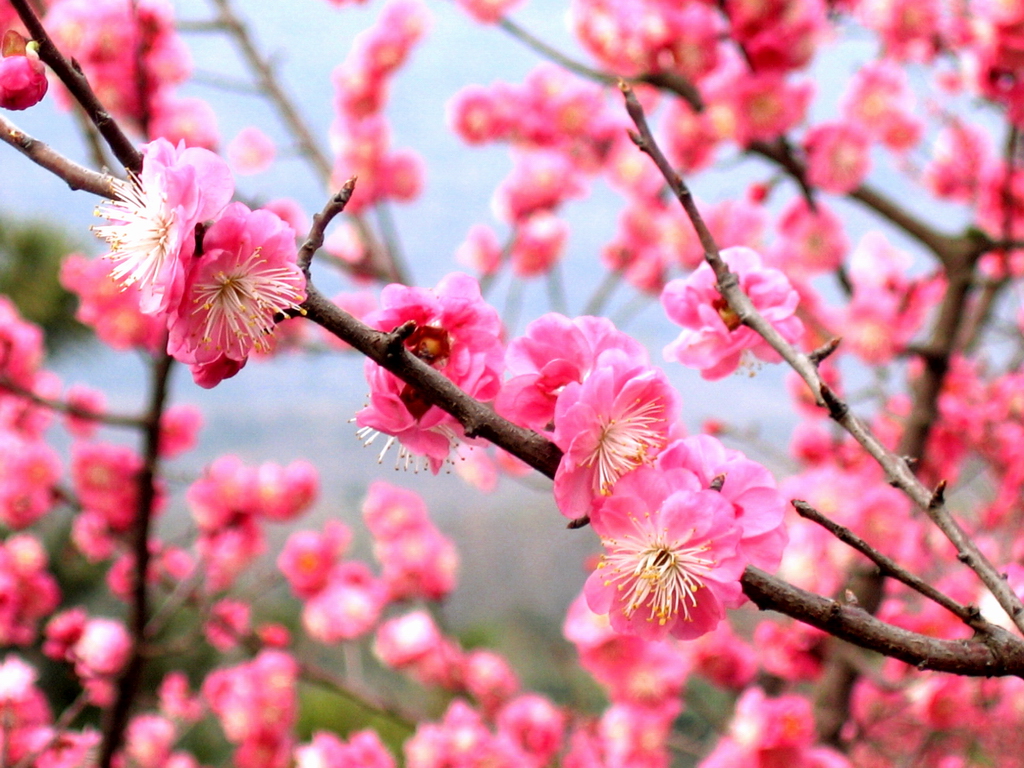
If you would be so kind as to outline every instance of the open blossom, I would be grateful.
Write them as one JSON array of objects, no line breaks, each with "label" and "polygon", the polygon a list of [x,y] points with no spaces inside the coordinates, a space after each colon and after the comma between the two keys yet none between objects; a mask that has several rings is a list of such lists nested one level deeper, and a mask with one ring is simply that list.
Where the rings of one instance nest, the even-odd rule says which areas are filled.
[{"label": "open blossom", "polygon": [[557,400],[553,441],[565,452],[555,476],[554,495],[562,515],[575,519],[590,514],[596,501],[609,494],[619,479],[639,466],[650,463],[665,444],[675,416],[677,396],[663,372],[653,367],[638,364],[626,354],[617,350],[608,350],[598,357],[594,371],[582,384],[570,382]]},{"label": "open blossom", "polygon": [[595,613],[608,615],[612,628],[621,633],[638,635],[646,639],[663,639],[668,635],[690,640],[714,629],[723,617],[725,608],[738,607],[744,600],[739,581],[746,563],[739,550],[742,533],[731,504],[716,490],[702,490],[691,473],[666,473],[645,466],[619,480],[612,493],[590,519],[605,549],[597,568],[587,580],[584,591],[589,606]]},{"label": "open blossom", "polygon": [[[688,277],[671,281],[662,293],[661,301],[667,315],[684,329],[676,341],[665,348],[664,357],[700,369],[703,378],[712,380],[721,378],[737,369],[746,350],[762,360],[776,362],[779,356],[754,330],[743,325],[739,317],[718,291],[716,278],[709,264],[704,263]],[[761,256],[749,247],[736,247],[723,250],[720,255],[730,269],[738,276],[740,287],[767,321],[790,343],[798,342],[803,333],[803,325],[795,313],[800,298],[782,271],[763,266]]]},{"label": "open blossom", "polygon": [[[385,287],[381,295],[381,309],[364,318],[366,323],[379,330],[389,332],[411,320],[416,327],[405,341],[406,348],[477,400],[487,402],[498,394],[503,358],[500,318],[482,298],[476,280],[465,274],[453,273],[444,278],[434,289],[412,288],[395,284]],[[453,442],[461,433],[461,428],[455,419],[429,402],[418,390],[367,359],[365,370],[370,389],[370,404],[355,417],[361,428],[360,435],[372,441],[378,432],[390,435],[401,442],[404,450],[400,457],[409,453],[425,455],[435,474],[447,458]]]},{"label": "open blossom", "polygon": [[173,310],[182,296],[185,285],[187,262],[195,250],[194,228],[200,223],[217,215],[229,201],[234,191],[234,183],[226,163],[210,151],[200,148],[186,148],[182,143],[176,147],[164,139],[158,139],[145,146],[142,170],[138,177],[126,182],[114,182],[118,198],[98,208],[96,213],[111,223],[93,228],[95,233],[110,244],[111,249],[107,256],[114,264],[111,276],[123,285],[138,285],[140,292],[140,309],[144,314],[161,315]]},{"label": "open blossom", "polygon": [[196,383],[208,388],[233,375],[244,366],[250,353],[267,349],[267,337],[275,327],[275,315],[297,309],[305,297],[305,278],[297,263],[294,231],[273,213],[264,210],[250,211],[244,204],[236,202],[228,206],[221,217],[207,232],[203,241],[205,254],[190,267],[183,290],[183,298],[171,321],[168,349],[171,355],[190,366]]}]

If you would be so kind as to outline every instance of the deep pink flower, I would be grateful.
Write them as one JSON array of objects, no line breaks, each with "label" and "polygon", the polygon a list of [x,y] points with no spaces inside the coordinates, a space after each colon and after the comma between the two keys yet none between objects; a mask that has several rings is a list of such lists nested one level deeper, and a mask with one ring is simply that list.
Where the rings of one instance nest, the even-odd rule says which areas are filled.
[{"label": "deep pink flower", "polygon": [[[485,402],[493,399],[498,392],[503,361],[500,318],[482,298],[476,280],[464,274],[454,273],[444,278],[434,289],[412,288],[396,284],[385,287],[381,295],[381,309],[364,318],[372,327],[389,332],[409,321],[415,322],[415,329],[405,342],[407,349],[448,378],[472,397]],[[404,447],[399,459],[411,453],[425,455],[435,474],[447,458],[453,443],[461,434],[461,427],[455,419],[426,400],[421,393],[368,359],[365,370],[370,388],[370,404],[355,416],[362,436],[371,442],[378,432],[392,435],[384,451],[397,439]]]},{"label": "deep pink flower", "polygon": [[233,195],[234,185],[228,165],[214,153],[201,148],[186,148],[182,143],[176,147],[164,139],[156,139],[145,147],[142,171],[138,177],[126,182],[114,182],[118,198],[97,208],[97,214],[109,220],[110,224],[94,227],[92,231],[110,244],[111,250],[107,256],[115,265],[110,276],[124,285],[138,285],[140,292],[140,309],[145,314],[162,315],[174,310],[184,292],[187,264],[195,249],[195,226],[219,214]]},{"label": "deep pink flower", "polygon": [[[669,318],[684,328],[677,340],[665,348],[664,357],[700,369],[703,379],[718,379],[736,370],[747,350],[759,359],[771,362],[779,361],[777,353],[753,329],[746,327],[718,291],[714,273],[709,265],[704,263],[688,277],[671,281],[662,293],[661,302]],[[753,303],[755,308],[792,344],[800,340],[804,326],[795,313],[800,298],[784,274],[779,270],[763,266],[761,256],[749,247],[734,247],[721,251],[722,258],[739,279],[740,287]]]},{"label": "deep pink flower", "polygon": [[570,382],[559,396],[556,405],[553,440],[564,452],[555,477],[554,492],[561,514],[571,518],[578,518],[591,513],[595,502],[610,493],[620,478],[642,465],[651,463],[667,441],[677,411],[677,395],[661,370],[645,365],[639,365],[627,354],[615,348],[604,352],[597,358],[594,371],[582,383]]},{"label": "deep pink flower", "polygon": [[866,129],[857,123],[846,121],[835,121],[820,124],[809,130],[803,139],[807,157],[807,177],[811,184],[834,194],[844,194],[858,187],[870,169],[870,154],[871,138]]},{"label": "deep pink flower", "polygon": [[667,474],[645,466],[623,477],[590,521],[606,549],[597,568],[587,580],[584,591],[590,608],[596,613],[607,614],[615,631],[657,640],[669,635],[688,640],[714,629],[725,614],[723,609],[740,605],[744,601],[739,580],[746,564],[740,554],[741,531],[731,504],[714,490],[700,490],[692,474]]},{"label": "deep pink flower", "polygon": [[23,110],[35,105],[42,100],[48,89],[48,84],[43,63],[39,60],[38,45],[31,41],[27,46],[20,34],[13,30],[7,30],[3,39],[3,57],[0,61],[0,107],[13,110]]},{"label": "deep pink flower", "polygon": [[525,335],[510,341],[506,354],[506,364],[512,376],[504,385],[496,401],[497,412],[517,423],[539,431],[550,431],[553,427],[557,398],[570,382],[581,383],[593,370],[598,356],[607,349],[619,349],[639,365],[648,363],[647,353],[641,345],[626,334],[618,331],[610,321],[604,318],[584,316],[572,319],[556,313],[549,313],[528,324]]},{"label": "deep pink flower", "polygon": [[715,485],[723,498],[732,505],[737,523],[742,530],[739,551],[747,563],[772,572],[778,567],[787,538],[784,520],[787,507],[785,499],[777,489],[774,478],[765,467],[747,458],[739,451],[726,448],[715,438],[705,434],[673,441],[659,455],[655,466],[663,472],[681,470],[695,474],[703,490]]},{"label": "deep pink flower", "polygon": [[305,296],[305,277],[296,263],[297,256],[294,231],[273,213],[264,210],[250,211],[244,204],[235,202],[228,206],[221,217],[207,232],[203,241],[205,253],[190,266],[180,305],[173,316],[169,328],[168,353],[189,365],[197,383],[208,388],[233,375],[244,366],[250,352],[268,349],[267,336],[274,331],[276,314],[297,310]]}]

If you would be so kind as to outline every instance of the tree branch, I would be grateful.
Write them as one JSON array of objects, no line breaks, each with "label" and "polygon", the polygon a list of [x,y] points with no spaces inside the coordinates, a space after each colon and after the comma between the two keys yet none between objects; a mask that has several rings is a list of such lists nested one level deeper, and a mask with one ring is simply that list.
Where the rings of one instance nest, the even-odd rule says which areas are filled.
[{"label": "tree branch", "polygon": [[0,114],[0,139],[19,151],[35,163],[65,181],[71,190],[84,190],[108,199],[115,196],[113,184],[115,180],[113,176],[96,172],[78,164],[61,154],[46,144],[25,133]]},{"label": "tree branch", "polygon": [[118,682],[114,703],[106,713],[98,761],[99,768],[110,768],[115,752],[120,748],[132,705],[138,692],[145,660],[143,653],[148,619],[148,603],[147,580],[149,557],[149,534],[156,493],[155,480],[158,472],[160,427],[168,393],[169,380],[173,359],[164,352],[152,362],[150,400],[146,420],[143,467],[138,476],[138,499],[132,544],[134,556],[134,581],[131,600],[130,631],[132,642],[131,656]]},{"label": "tree branch", "polygon": [[39,44],[39,58],[52,69],[74,98],[83,108],[121,164],[129,171],[139,174],[142,164],[142,155],[99,101],[81,70],[64,58],[46,31],[38,16],[26,0],[9,0],[34,40]]}]

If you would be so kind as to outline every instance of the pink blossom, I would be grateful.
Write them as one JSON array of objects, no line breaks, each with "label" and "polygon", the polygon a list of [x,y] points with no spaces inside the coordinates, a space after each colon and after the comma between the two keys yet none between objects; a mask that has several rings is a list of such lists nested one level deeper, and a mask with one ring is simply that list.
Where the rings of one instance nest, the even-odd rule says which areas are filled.
[{"label": "pink blossom", "polygon": [[638,635],[646,639],[660,639],[670,634],[683,640],[697,637],[715,628],[724,615],[724,608],[736,607],[744,601],[739,580],[746,565],[739,550],[742,533],[731,504],[714,490],[699,490],[689,475],[677,475],[643,467],[621,478],[591,521],[605,549],[598,567],[585,584],[586,601],[595,613],[608,614],[613,628],[619,632]]},{"label": "pink blossom", "polygon": [[804,197],[797,197],[782,212],[778,221],[780,240],[774,251],[788,274],[799,275],[810,275],[837,269],[850,248],[850,243],[845,233],[842,220],[821,200],[816,200],[815,209],[811,210]]},{"label": "pink blossom", "polygon": [[197,722],[203,715],[203,704],[197,695],[191,694],[187,677],[183,672],[178,671],[168,673],[163,679],[158,690],[160,712],[169,718],[187,723]]},{"label": "pink blossom", "polygon": [[422,497],[414,491],[398,487],[384,481],[376,481],[371,483],[362,506],[362,518],[374,537],[381,540],[395,539],[429,524],[428,510]]},{"label": "pink blossom", "polygon": [[229,741],[240,746],[233,761],[241,768],[285,768],[290,765],[291,733],[297,714],[298,705],[296,689],[298,666],[293,657],[283,651],[263,650],[252,661],[233,667],[215,670],[205,680],[201,692],[220,722]]},{"label": "pink blossom", "polygon": [[459,4],[477,21],[486,24],[496,23],[508,11],[516,6],[522,0],[459,0]]},{"label": "pink blossom", "polygon": [[423,189],[426,172],[425,164],[421,157],[411,150],[399,149],[389,153],[383,160],[381,192],[388,199],[403,202],[410,202],[418,198]]},{"label": "pink blossom", "polygon": [[203,238],[204,254],[190,269],[183,290],[183,297],[170,325],[168,353],[189,365],[197,383],[208,388],[233,375],[244,366],[251,351],[267,349],[266,336],[274,330],[275,315],[298,309],[305,296],[305,277],[296,264],[297,256],[294,231],[274,214],[264,210],[250,211],[243,203],[231,203]]},{"label": "pink blossom", "polygon": [[806,82],[798,84],[787,81],[783,75],[772,72],[751,74],[744,72],[739,73],[725,92],[725,102],[730,109],[734,124],[734,137],[739,146],[747,146],[755,141],[770,141],[781,135],[802,121],[807,107],[813,94],[813,86]]},{"label": "pink blossom", "polygon": [[0,431],[0,521],[10,528],[19,530],[27,527],[45,515],[54,506],[54,491],[61,474],[61,463],[58,453],[41,439],[24,438],[13,432]]},{"label": "pink blossom", "polygon": [[309,461],[296,460],[285,466],[270,462],[263,463],[255,471],[255,490],[258,513],[268,520],[275,522],[291,522],[307,511],[319,495],[319,476],[317,470]]},{"label": "pink blossom", "polygon": [[544,697],[536,694],[523,694],[507,702],[499,711],[497,717],[497,724],[500,731],[510,736],[521,749],[535,760],[537,765],[548,765],[561,748],[566,724],[566,714]]},{"label": "pink blossom", "polygon": [[[494,398],[500,386],[503,350],[500,338],[501,324],[496,312],[481,298],[477,282],[466,274],[454,273],[443,279],[434,290],[392,285],[385,287],[381,296],[381,309],[366,318],[366,322],[376,329],[389,332],[409,321],[415,322],[415,329],[405,342],[406,349],[440,372],[472,397],[485,402]],[[462,432],[455,419],[429,402],[415,389],[368,359],[364,369],[370,386],[370,404],[356,415],[361,435],[372,440],[378,431],[392,436],[384,450],[397,438],[407,452],[426,456],[435,474],[448,457],[452,444]]]},{"label": "pink blossom", "polygon": [[620,479],[638,467],[651,462],[667,441],[677,410],[677,395],[661,370],[645,365],[639,365],[626,353],[611,348],[597,358],[594,371],[581,383],[569,382],[557,399],[553,440],[564,452],[555,476],[554,495],[560,510],[567,517],[578,518],[591,513],[596,502],[609,494]]},{"label": "pink blossom", "polygon": [[768,571],[773,571],[778,567],[787,538],[784,519],[787,505],[770,472],[763,466],[746,458],[740,451],[725,448],[716,438],[708,435],[699,435],[674,441],[659,454],[656,465],[662,472],[682,471],[696,475],[702,489],[716,487],[721,496],[733,507],[736,523],[743,529],[738,551],[747,563]]},{"label": "pink blossom", "polygon": [[7,645],[28,645],[36,640],[39,622],[50,615],[61,601],[61,592],[55,579],[49,570],[46,551],[36,538],[28,534],[15,534],[0,546],[0,593],[3,599],[0,603],[0,643]]},{"label": "pink blossom", "polygon": [[914,99],[905,70],[889,58],[866,63],[850,80],[843,101],[843,113],[847,120],[860,123],[876,138],[881,140],[892,149],[902,151],[912,148],[920,138],[922,128],[919,120],[913,116],[915,108]]},{"label": "pink blossom", "polygon": [[186,404],[173,405],[166,409],[161,420],[161,428],[159,442],[159,452],[162,458],[169,459],[186,452],[195,447],[197,440],[197,434],[203,423],[202,413],[197,407]]},{"label": "pink blossom", "polygon": [[141,290],[138,285],[120,286],[110,278],[110,265],[105,259],[86,259],[81,253],[71,253],[64,259],[59,278],[65,288],[78,296],[79,301],[75,316],[80,322],[93,328],[100,340],[117,350],[139,347],[155,353],[165,345],[166,322],[164,318],[143,314],[140,309]]},{"label": "pink blossom", "polygon": [[164,768],[177,737],[175,725],[169,720],[158,715],[144,714],[132,718],[125,735],[125,755],[131,763],[139,768]]},{"label": "pink blossom", "polygon": [[939,131],[932,146],[931,158],[923,170],[923,183],[936,196],[960,202],[970,202],[977,192],[979,179],[978,169],[990,166],[992,153],[991,139],[980,127],[955,119]]},{"label": "pink blossom", "polygon": [[386,603],[387,596],[383,585],[371,575],[367,567],[360,562],[348,562],[338,566],[332,571],[324,588],[306,603],[302,615],[303,626],[312,638],[323,643],[333,643],[342,640],[350,640],[368,633],[375,626]]},{"label": "pink blossom", "polygon": [[518,276],[524,278],[534,277],[545,274],[551,270],[563,253],[569,232],[568,223],[548,211],[539,211],[519,222],[510,253],[510,260],[513,272]]},{"label": "pink blossom", "polygon": [[228,145],[227,153],[230,164],[238,174],[243,175],[257,174],[268,169],[274,160],[275,152],[275,146],[272,140],[256,126],[250,126],[242,129]]},{"label": "pink blossom", "polygon": [[807,155],[807,179],[813,185],[833,194],[844,194],[858,188],[870,169],[870,137],[866,130],[856,123],[837,121],[817,125],[808,131],[804,138],[804,144]]},{"label": "pink blossom", "polygon": [[467,653],[463,668],[463,679],[465,687],[474,697],[485,712],[494,712],[519,692],[520,685],[517,676],[504,658],[494,652],[483,649],[477,649]]},{"label": "pink blossom", "polygon": [[374,555],[382,565],[381,579],[387,588],[389,600],[395,601],[409,599],[441,600],[454,589],[459,562],[458,554],[453,543],[441,534],[431,525],[426,525],[418,529],[406,532],[392,539],[377,542],[374,547]]},{"label": "pink blossom", "polygon": [[442,636],[433,619],[425,610],[417,610],[385,621],[377,629],[373,647],[374,653],[385,665],[398,669],[403,669],[415,664],[436,650],[442,644]]},{"label": "pink blossom", "polygon": [[195,248],[195,226],[219,214],[233,195],[234,184],[226,163],[210,151],[200,148],[185,148],[182,143],[176,147],[164,139],[157,139],[145,146],[142,171],[137,178],[127,182],[115,182],[117,199],[97,208],[97,214],[109,220],[110,224],[94,227],[93,231],[111,245],[107,258],[115,264],[110,276],[123,285],[138,285],[140,292],[140,310],[147,315],[163,315],[175,309],[185,290],[186,268]]},{"label": "pink blossom", "polygon": [[101,707],[109,706],[113,702],[115,678],[129,659],[132,648],[132,642],[122,622],[104,618],[94,618],[86,621],[80,635],[69,653],[74,663],[76,672],[87,691],[92,702]]},{"label": "pink blossom", "polygon": [[123,533],[128,530],[134,521],[137,513],[138,475],[142,468],[142,460],[134,450],[126,446],[98,443],[79,443],[72,447],[71,475],[78,498],[85,510],[99,515],[109,530],[118,533]]},{"label": "pink blossom", "polygon": [[480,85],[470,85],[459,91],[447,104],[447,120],[450,127],[465,142],[472,145],[496,141],[506,137],[511,127],[512,116],[506,113],[498,94]]},{"label": "pink blossom", "polygon": [[27,45],[19,33],[13,30],[7,30],[3,38],[3,57],[0,61],[0,107],[13,110],[24,110],[40,102],[47,92],[48,84],[43,63],[39,60],[37,43],[31,42]]},{"label": "pink blossom", "polygon": [[[662,304],[669,318],[684,328],[677,340],[665,348],[665,358],[700,369],[703,379],[719,379],[737,369],[746,350],[761,359],[772,363],[779,359],[777,353],[752,329],[745,326],[717,290],[714,272],[705,262],[687,278],[674,280],[667,285],[661,297]],[[791,343],[798,343],[803,333],[803,324],[795,314],[799,298],[784,274],[776,269],[763,266],[761,256],[750,248],[735,247],[721,251],[722,258],[739,279],[740,287],[753,303],[755,308]]]},{"label": "pink blossom", "polygon": [[492,228],[485,225],[477,224],[470,228],[465,241],[457,248],[455,256],[457,262],[464,266],[475,270],[482,276],[490,275],[497,271],[501,264],[502,256],[502,249],[497,236]]},{"label": "pink blossom", "polygon": [[203,99],[194,97],[178,98],[165,91],[152,101],[151,108],[150,133],[175,145],[182,145],[192,148],[202,148],[212,152],[217,151],[220,144],[220,135],[218,130],[216,113],[210,103]]},{"label": "pink blossom", "polygon": [[668,768],[668,757],[666,745],[672,725],[682,706],[677,699],[654,709],[628,704],[615,703],[603,713],[598,726],[598,730],[605,759],[607,765],[637,768]]},{"label": "pink blossom", "polygon": [[336,562],[344,556],[352,537],[350,529],[339,521],[329,521],[325,524],[323,533],[308,531],[296,531],[290,535],[277,560],[278,567],[285,576],[295,594],[301,598],[308,598],[314,596],[326,586],[330,572]]},{"label": "pink blossom", "polygon": [[552,211],[567,199],[584,196],[586,190],[583,177],[563,153],[549,150],[527,152],[518,152],[515,156],[515,165],[512,171],[495,192],[493,207],[497,216],[505,222],[519,224],[535,213],[542,211]]},{"label": "pink blossom", "polygon": [[524,335],[510,342],[506,354],[506,364],[512,376],[504,385],[496,401],[497,411],[517,423],[539,431],[553,430],[556,403],[564,388],[572,382],[581,383],[593,371],[599,354],[609,349],[619,349],[639,365],[648,363],[647,353],[639,343],[620,331],[607,319],[583,316],[572,320],[556,313],[548,313],[529,324]]},{"label": "pink blossom", "polygon": [[209,644],[222,653],[238,646],[250,631],[250,605],[238,600],[224,599],[216,602],[210,609],[210,615],[204,626],[204,634]]}]

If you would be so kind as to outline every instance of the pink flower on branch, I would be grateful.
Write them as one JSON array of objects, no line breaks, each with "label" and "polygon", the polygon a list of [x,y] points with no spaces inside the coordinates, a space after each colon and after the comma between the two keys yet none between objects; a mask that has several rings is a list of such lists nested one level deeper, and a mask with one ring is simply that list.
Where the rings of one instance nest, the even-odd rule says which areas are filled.
[{"label": "pink flower on branch", "polygon": [[[703,378],[715,380],[735,371],[748,351],[762,361],[778,362],[778,354],[752,329],[744,326],[738,316],[718,290],[714,273],[709,265],[704,263],[688,277],[671,281],[662,293],[661,301],[668,317],[684,329],[676,341],[665,348],[665,358],[699,369]],[[800,298],[784,274],[776,269],[763,266],[761,256],[750,248],[736,247],[723,250],[720,255],[730,269],[738,276],[740,287],[750,298],[756,308],[789,343],[797,343],[803,335],[803,325],[795,313]]]},{"label": "pink flower on branch", "polygon": [[[500,318],[482,298],[476,280],[464,274],[454,273],[444,278],[434,289],[412,288],[395,284],[385,287],[381,295],[381,309],[365,318],[368,325],[387,333],[412,321],[416,327],[403,343],[413,354],[442,373],[470,396],[484,402],[492,400],[498,393],[503,360]],[[381,455],[397,439],[404,447],[399,459],[412,454],[425,455],[435,474],[447,458],[453,442],[462,434],[461,425],[452,417],[426,400],[422,393],[367,359],[365,370],[370,388],[370,404],[356,415],[360,435],[369,445],[379,432],[392,436]]]},{"label": "pink flower on branch", "polygon": [[608,614],[613,630],[654,640],[671,636],[690,640],[714,629],[725,614],[723,609],[737,607],[744,601],[739,581],[746,564],[739,548],[743,532],[731,504],[718,491],[702,490],[692,473],[665,473],[646,466],[622,478],[590,520],[605,549],[598,567],[587,580],[584,590],[589,607],[597,614]]},{"label": "pink flower on branch", "polygon": [[226,208],[222,216],[207,232],[203,242],[205,254],[190,266],[181,303],[171,320],[168,350],[173,357],[189,365],[196,383],[208,388],[233,375],[244,366],[250,352],[268,349],[267,336],[274,331],[276,315],[296,310],[305,298],[305,277],[296,262],[297,256],[294,231],[274,214],[264,210],[250,211],[243,203],[233,203]]},{"label": "pink flower on branch", "polygon": [[592,513],[595,502],[608,495],[619,479],[642,465],[650,463],[667,441],[677,408],[677,395],[662,371],[645,365],[639,365],[627,354],[617,350],[608,350],[598,357],[594,370],[582,384],[571,382],[565,387],[556,404],[553,441],[565,452],[555,476],[554,495],[560,510],[567,517],[578,518]]},{"label": "pink flower on branch", "polygon": [[115,182],[119,198],[97,208],[97,215],[109,220],[110,224],[94,227],[92,231],[110,244],[111,249],[107,256],[115,265],[110,275],[124,286],[138,285],[140,292],[140,310],[147,315],[163,315],[174,310],[183,293],[188,260],[195,252],[195,229],[198,224],[216,216],[230,200],[234,190],[234,183],[226,163],[210,151],[199,148],[186,148],[181,143],[176,147],[163,139],[157,139],[145,147],[142,172],[129,182]]}]

